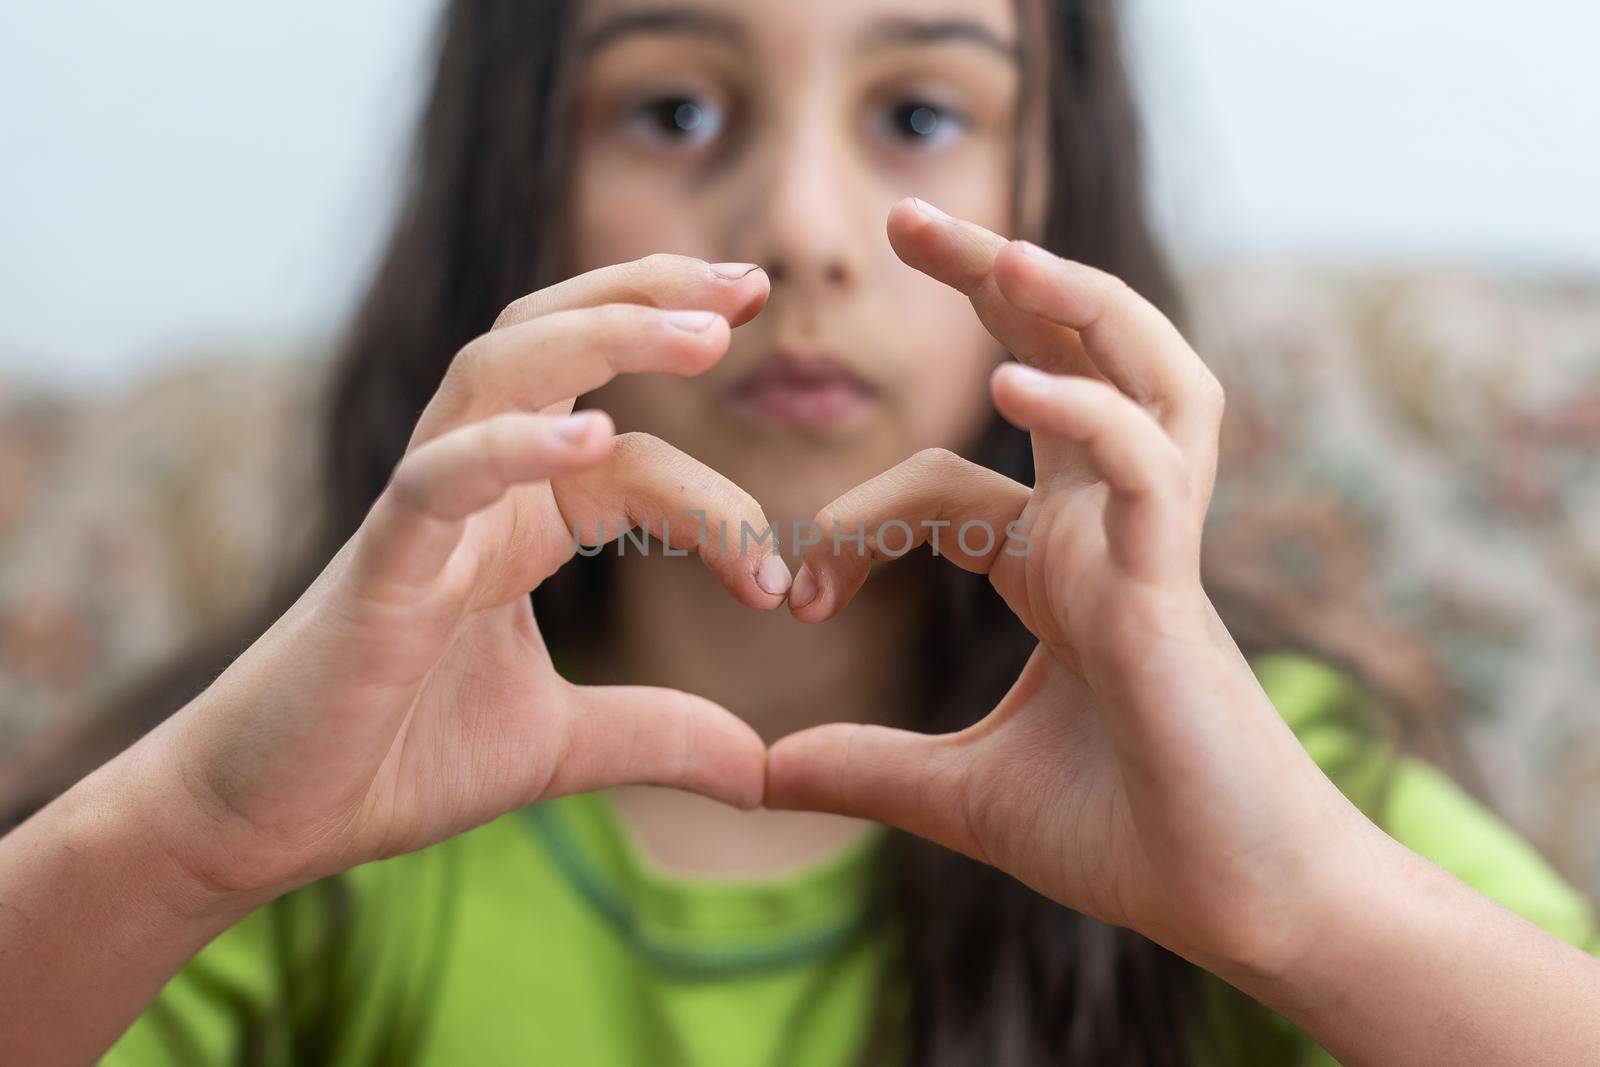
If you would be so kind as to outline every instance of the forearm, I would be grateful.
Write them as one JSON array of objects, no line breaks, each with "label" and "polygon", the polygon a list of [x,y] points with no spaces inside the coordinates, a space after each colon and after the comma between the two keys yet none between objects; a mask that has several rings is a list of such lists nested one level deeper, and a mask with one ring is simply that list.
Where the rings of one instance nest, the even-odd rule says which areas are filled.
[{"label": "forearm", "polygon": [[90,776],[0,841],[0,1044],[10,1061],[42,1066],[93,1063],[123,1032],[166,983],[205,944],[249,910],[225,895],[210,891],[185,874],[163,850],[154,806],[135,789],[144,755],[137,748]]},{"label": "forearm", "polygon": [[1316,894],[1321,915],[1305,948],[1275,973],[1247,972],[1229,976],[1234,983],[1298,1025],[1346,1065],[1433,1064],[1525,1065],[1593,1062],[1600,1052],[1600,962],[1550,935],[1374,830],[1337,883]]}]

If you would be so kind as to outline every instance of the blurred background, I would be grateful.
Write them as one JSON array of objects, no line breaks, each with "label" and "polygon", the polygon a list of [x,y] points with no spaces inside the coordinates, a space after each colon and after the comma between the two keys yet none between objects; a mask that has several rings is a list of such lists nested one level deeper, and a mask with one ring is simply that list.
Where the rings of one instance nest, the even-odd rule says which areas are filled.
[{"label": "blurred background", "polygon": [[[1535,839],[1569,876],[1600,892],[1600,209],[1599,8],[1530,0],[1513,8],[1476,1],[1136,0],[1130,6],[1134,58],[1148,113],[1156,210],[1191,291],[1190,332],[1230,387],[1230,411],[1211,541],[1213,576],[1296,620],[1307,637],[1358,668],[1405,710],[1397,730],[1461,740],[1460,775]],[[250,5],[34,1],[0,8],[0,780],[156,660],[254,605],[264,574],[305,536],[309,459],[304,439],[322,360],[370,269],[402,175],[406,137],[424,87],[436,0]]]}]

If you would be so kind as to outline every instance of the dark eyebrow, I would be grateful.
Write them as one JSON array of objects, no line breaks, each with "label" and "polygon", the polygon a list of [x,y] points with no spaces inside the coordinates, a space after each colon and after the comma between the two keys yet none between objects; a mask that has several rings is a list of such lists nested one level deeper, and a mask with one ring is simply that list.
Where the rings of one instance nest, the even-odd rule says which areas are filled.
[{"label": "dark eyebrow", "polygon": [[667,35],[688,34],[717,37],[734,44],[742,44],[746,36],[737,21],[725,15],[683,7],[656,7],[627,10],[600,21],[583,36],[581,43],[584,52],[591,52],[631,35]]},{"label": "dark eyebrow", "polygon": [[877,21],[863,33],[858,48],[865,50],[896,45],[936,44],[957,41],[974,43],[997,53],[1011,62],[1020,62],[1020,49],[1016,42],[1007,40],[979,22],[962,19],[934,20],[930,21],[898,18],[890,18]]}]

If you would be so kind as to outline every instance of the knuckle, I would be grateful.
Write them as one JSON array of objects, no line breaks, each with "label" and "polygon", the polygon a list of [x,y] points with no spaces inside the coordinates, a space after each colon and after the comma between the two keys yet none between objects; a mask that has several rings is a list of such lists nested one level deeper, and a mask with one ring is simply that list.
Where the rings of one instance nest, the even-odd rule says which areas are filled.
[{"label": "knuckle", "polygon": [[503,308],[494,321],[491,330],[498,330],[514,323],[520,322],[533,317],[537,314],[536,309],[537,294],[528,294],[514,300]]},{"label": "knuckle", "polygon": [[604,333],[615,333],[624,330],[636,320],[636,316],[631,305],[620,303],[605,303],[576,313],[592,328]]},{"label": "knuckle", "polygon": [[580,358],[600,360],[616,369],[618,360],[638,338],[640,330],[641,309],[633,305],[618,303],[608,303],[586,308],[557,312],[548,319],[549,331],[543,335],[542,344],[552,353],[569,351]]},{"label": "knuckle", "polygon": [[1166,438],[1165,450],[1166,454],[1162,467],[1167,473],[1170,486],[1176,489],[1186,487],[1191,484],[1192,466],[1189,458],[1178,445]]},{"label": "knuckle", "polygon": [[460,394],[470,394],[472,381],[481,374],[488,359],[489,344],[485,335],[480,335],[459,348],[448,365],[441,386],[441,391],[448,389]]},{"label": "knuckle", "polygon": [[429,510],[431,497],[421,463],[415,453],[401,460],[392,473],[387,490],[405,512],[421,512]]},{"label": "knuckle", "polygon": [[1088,264],[1083,264],[1093,287],[1101,299],[1116,303],[1124,302],[1131,296],[1137,295],[1130,284],[1119,274]]},{"label": "knuckle", "polygon": [[513,423],[511,419],[505,416],[498,416],[486,420],[479,425],[474,451],[477,461],[492,468],[496,466],[501,458],[511,452],[513,443],[512,429]]},{"label": "knuckle", "polygon": [[687,257],[670,253],[656,252],[634,261],[625,273],[633,284],[642,288],[669,276],[686,272],[695,261]]},{"label": "knuckle", "polygon": [[1122,396],[1134,405],[1150,414],[1158,420],[1165,418],[1174,406],[1170,398],[1166,396],[1158,386],[1147,382],[1139,381],[1129,383],[1122,391]]},{"label": "knuckle", "polygon": [[615,462],[624,466],[638,465],[660,456],[667,447],[666,443],[654,435],[640,431],[630,431],[618,435],[613,439],[612,454]]},{"label": "knuckle", "polygon": [[539,439],[533,417],[515,414],[507,414],[488,420],[485,429],[485,438],[480,444],[479,457],[483,470],[504,487],[509,487],[518,480],[517,471],[531,451],[537,454],[545,452],[547,446]]},{"label": "knuckle", "polygon": [[844,524],[846,517],[845,509],[837,503],[830,503],[818,511],[812,519],[822,531],[828,532]]},{"label": "knuckle", "polygon": [[917,452],[910,458],[909,465],[925,470],[935,472],[955,470],[964,464],[964,460],[950,449],[939,447],[928,447]]},{"label": "knuckle", "polygon": [[658,252],[647,255],[636,261],[637,266],[644,272],[652,275],[672,270],[682,264],[684,257],[669,253]]},{"label": "knuckle", "polygon": [[587,316],[587,329],[597,334],[599,339],[621,345],[657,324],[657,315],[638,304],[615,302],[600,305],[577,314]]},{"label": "knuckle", "polygon": [[1149,324],[1165,319],[1160,310],[1123,277],[1114,274],[1104,273],[1099,298],[1102,314],[1116,319]]}]

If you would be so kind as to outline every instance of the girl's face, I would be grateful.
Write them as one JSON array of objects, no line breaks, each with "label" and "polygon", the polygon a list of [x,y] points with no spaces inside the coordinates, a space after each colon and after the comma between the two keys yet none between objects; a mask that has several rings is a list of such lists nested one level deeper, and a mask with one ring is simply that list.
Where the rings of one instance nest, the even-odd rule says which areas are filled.
[{"label": "girl's face", "polygon": [[1004,233],[1011,228],[1015,120],[1020,78],[1016,23],[1010,0],[667,0],[596,0],[584,9],[573,182],[572,273],[661,251],[762,265],[773,287],[764,313],[736,332],[727,358],[698,379],[623,377],[593,397],[625,429],[654,433],[718,470],[753,494],[776,522],[809,516],[839,493],[928,446],[965,449],[991,418],[985,378],[1002,354],[961,295],[900,263],[884,235],[888,209],[909,194]]}]

